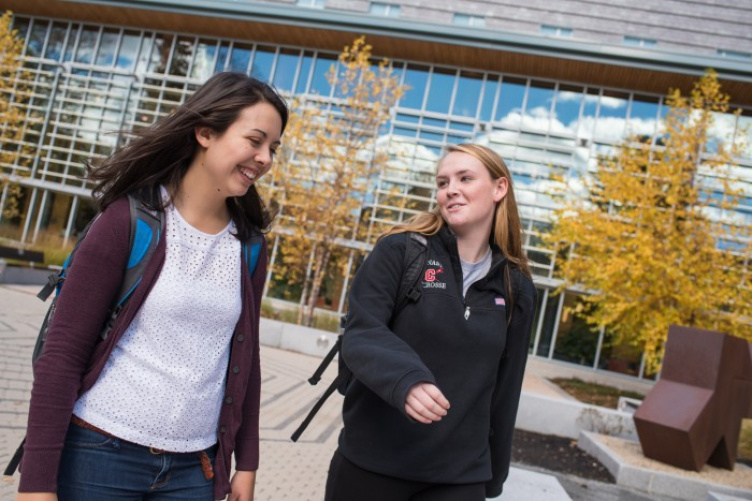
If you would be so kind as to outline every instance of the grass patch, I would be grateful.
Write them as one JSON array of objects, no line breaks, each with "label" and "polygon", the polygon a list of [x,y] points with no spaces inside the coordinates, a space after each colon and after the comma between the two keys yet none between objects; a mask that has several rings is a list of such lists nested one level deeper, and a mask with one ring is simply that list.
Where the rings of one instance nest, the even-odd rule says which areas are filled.
[{"label": "grass patch", "polygon": [[617,408],[619,397],[623,396],[642,400],[645,396],[640,393],[631,391],[621,390],[615,387],[588,382],[583,381],[577,378],[555,378],[550,380],[578,400],[584,403],[615,409]]},{"label": "grass patch", "polygon": [[743,419],[738,446],[737,457],[744,460],[749,464],[752,460],[752,419]]},{"label": "grass patch", "polygon": [[[271,319],[287,323],[296,324],[298,316],[298,311],[297,307],[289,308],[285,308],[275,307],[270,301],[264,300],[261,307],[261,316]],[[313,328],[327,331],[335,333],[339,333],[339,316],[332,313],[320,312],[316,312],[314,318]]]}]

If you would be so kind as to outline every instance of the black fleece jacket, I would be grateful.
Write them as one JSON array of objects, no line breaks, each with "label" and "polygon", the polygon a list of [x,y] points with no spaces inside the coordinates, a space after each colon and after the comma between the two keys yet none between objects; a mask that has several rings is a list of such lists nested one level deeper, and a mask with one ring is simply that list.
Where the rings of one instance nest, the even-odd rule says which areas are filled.
[{"label": "black fleece jacket", "polygon": [[[453,484],[485,482],[488,497],[500,495],[509,468],[512,437],[536,304],[536,290],[531,280],[516,267],[510,266],[514,295],[508,299],[504,279],[505,257],[494,247],[491,268],[487,276],[472,285],[463,300],[462,293],[462,273],[455,237],[445,228],[429,239],[429,250],[419,286],[422,293],[418,301],[407,305],[395,319],[391,318],[403,270],[406,234],[396,234],[381,239],[354,277],[349,296],[349,316],[341,354],[356,378],[348,387],[343,406],[344,427],[339,438],[340,451],[348,459],[366,470],[408,480]],[[407,417],[403,406],[410,388],[420,382],[429,382],[438,386],[451,404],[448,414],[440,421],[425,426]],[[512,303],[511,325],[507,325],[506,309]]]}]

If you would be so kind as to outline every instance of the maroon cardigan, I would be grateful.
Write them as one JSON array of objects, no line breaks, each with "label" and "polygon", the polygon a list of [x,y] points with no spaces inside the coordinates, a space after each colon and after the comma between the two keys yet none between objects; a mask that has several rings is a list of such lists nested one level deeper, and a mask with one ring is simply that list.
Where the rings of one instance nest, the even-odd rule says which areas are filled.
[{"label": "maroon cardigan", "polygon": [[[165,238],[161,239],[139,285],[121,313],[108,338],[100,343],[100,332],[107,318],[110,306],[118,291],[129,255],[130,219],[127,198],[115,202],[101,214],[78,249],[62,290],[43,354],[34,364],[34,375],[25,451],[21,465],[19,492],[56,492],[59,462],[75,401],[95,383],[114,347],[140,308],[160,273],[165,257]],[[246,261],[242,259],[242,312],[233,335],[226,384],[226,396],[231,398],[223,399],[217,432],[218,450],[215,468],[214,497],[223,500],[230,491],[231,457],[234,451],[237,470],[256,471],[259,461],[259,410],[260,404],[259,317],[262,291],[266,274],[267,246],[263,245],[253,277],[249,277]]]}]

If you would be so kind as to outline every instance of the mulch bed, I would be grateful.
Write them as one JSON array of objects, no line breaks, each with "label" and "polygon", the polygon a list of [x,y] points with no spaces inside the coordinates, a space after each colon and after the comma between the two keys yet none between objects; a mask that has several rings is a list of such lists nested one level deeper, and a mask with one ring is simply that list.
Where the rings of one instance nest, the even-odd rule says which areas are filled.
[{"label": "mulch bed", "polygon": [[578,448],[576,440],[572,439],[524,431],[516,429],[513,436],[512,457],[513,462],[537,467],[554,472],[573,475],[581,478],[610,483],[615,483],[615,479],[610,473],[597,459]]}]

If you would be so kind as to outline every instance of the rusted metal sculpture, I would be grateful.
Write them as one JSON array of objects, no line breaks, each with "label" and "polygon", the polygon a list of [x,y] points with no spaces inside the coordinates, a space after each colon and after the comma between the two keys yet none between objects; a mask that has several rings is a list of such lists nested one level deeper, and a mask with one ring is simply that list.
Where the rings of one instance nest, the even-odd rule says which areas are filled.
[{"label": "rusted metal sculpture", "polygon": [[722,333],[678,326],[670,326],[660,379],[634,414],[635,423],[644,456],[684,469],[699,471],[705,463],[730,470],[734,468],[742,417],[752,417],[752,348],[748,342]]}]

